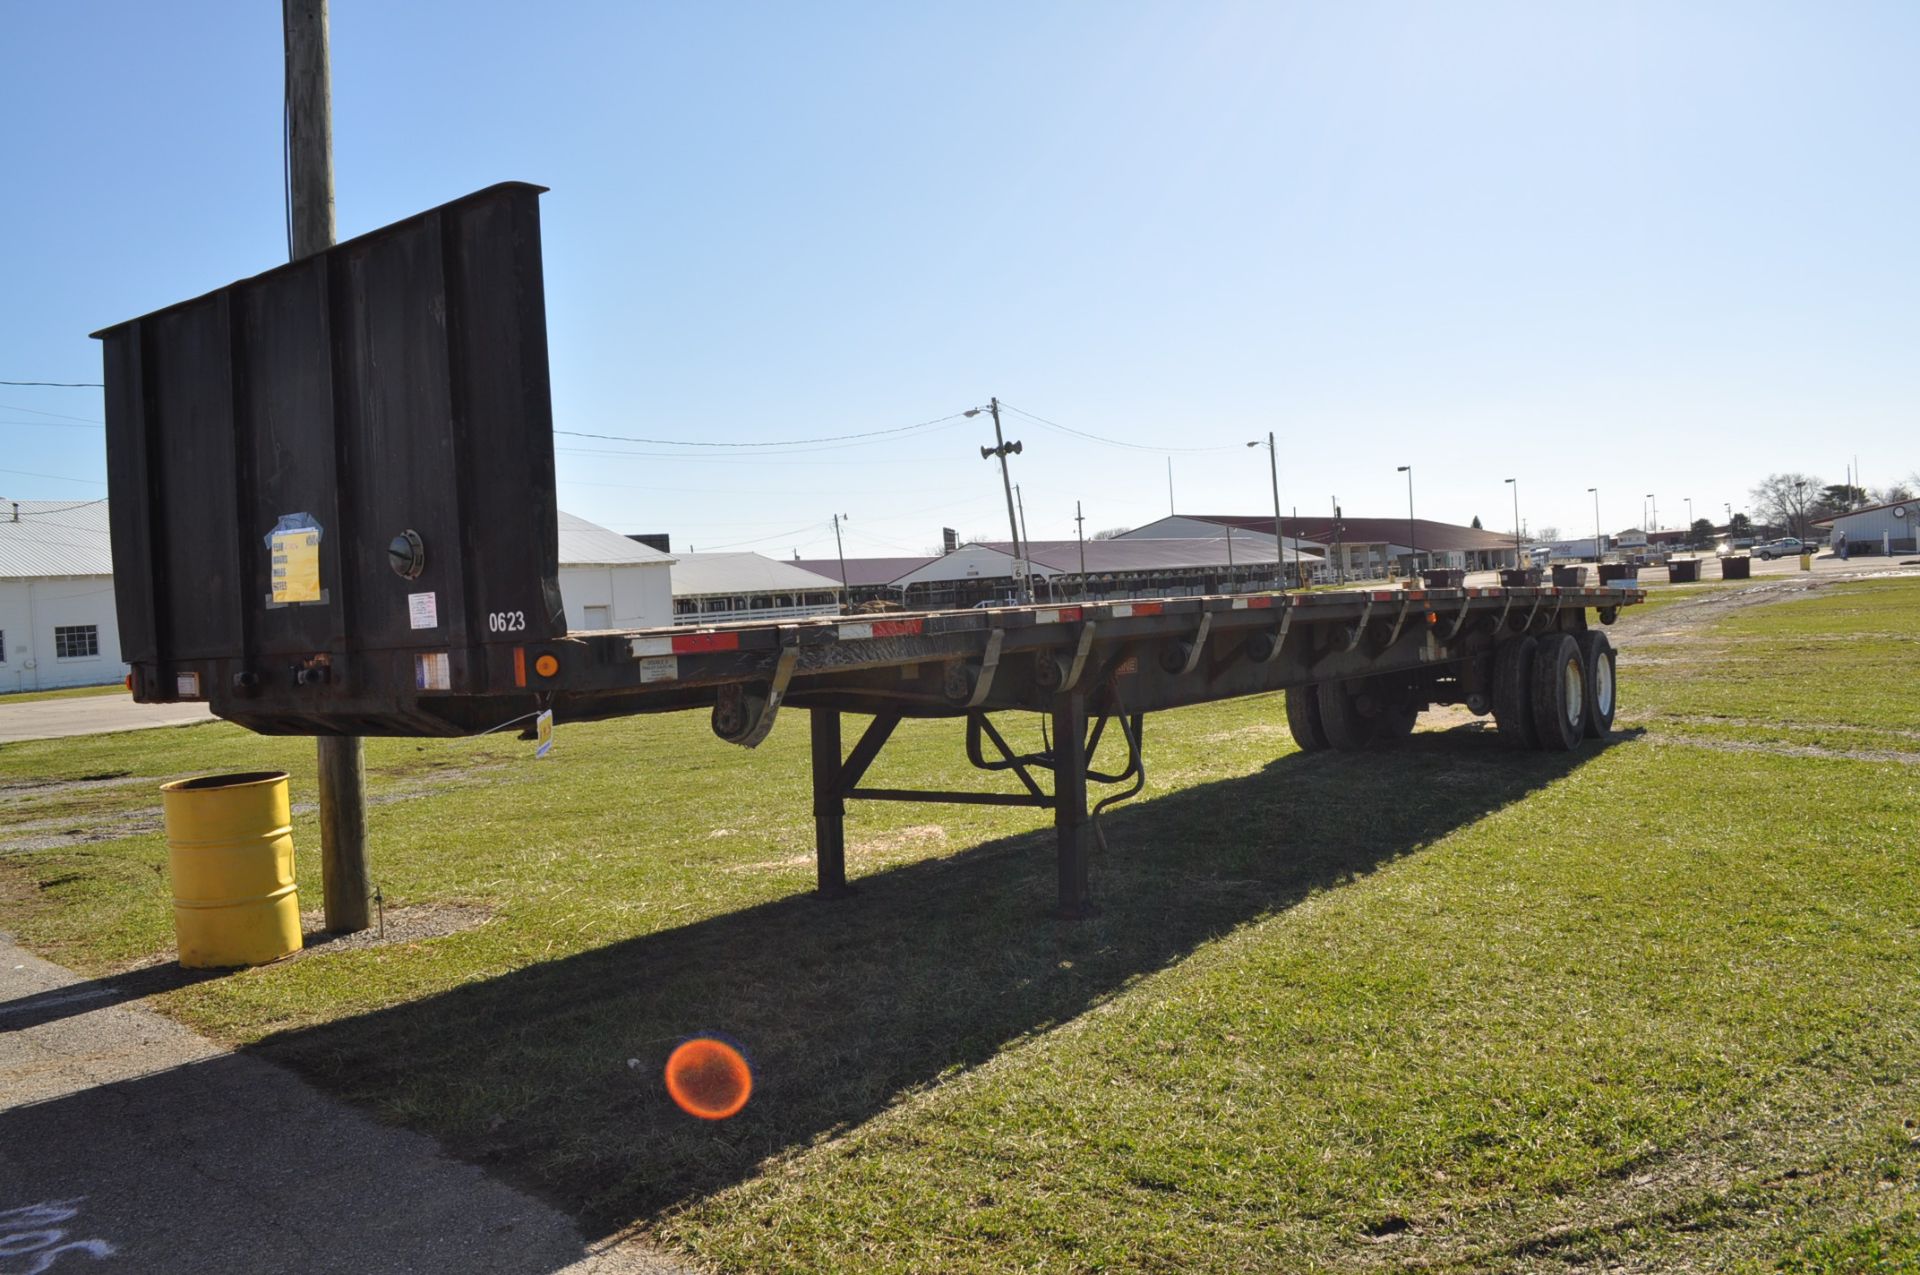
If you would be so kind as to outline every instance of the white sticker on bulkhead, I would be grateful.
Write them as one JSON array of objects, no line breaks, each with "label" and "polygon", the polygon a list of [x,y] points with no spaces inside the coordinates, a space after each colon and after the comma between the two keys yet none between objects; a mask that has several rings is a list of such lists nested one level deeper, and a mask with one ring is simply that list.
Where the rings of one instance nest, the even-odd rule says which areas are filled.
[{"label": "white sticker on bulkhead", "polygon": [[437,609],[437,595],[433,592],[408,594],[408,609],[411,628],[415,630],[438,628]]}]

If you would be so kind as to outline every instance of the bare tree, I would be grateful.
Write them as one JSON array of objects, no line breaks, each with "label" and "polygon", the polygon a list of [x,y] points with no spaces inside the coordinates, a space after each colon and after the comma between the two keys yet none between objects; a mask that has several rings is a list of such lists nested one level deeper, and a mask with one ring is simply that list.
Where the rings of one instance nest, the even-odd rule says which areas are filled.
[{"label": "bare tree", "polygon": [[1804,537],[1808,523],[1825,484],[1817,477],[1802,473],[1791,472],[1771,474],[1750,492],[1754,509],[1765,522],[1786,529],[1789,534]]},{"label": "bare tree", "polygon": [[1096,541],[1116,539],[1130,532],[1131,528],[1122,526],[1105,529],[1095,532],[1091,538]]},{"label": "bare tree", "polygon": [[1890,504],[1913,500],[1915,496],[1915,488],[1920,486],[1920,475],[1916,475],[1908,482],[1897,482],[1873,492],[1871,496],[1871,504]]},{"label": "bare tree", "polygon": [[1547,525],[1539,528],[1535,537],[1539,542],[1550,543],[1560,540],[1562,531],[1555,525]]}]

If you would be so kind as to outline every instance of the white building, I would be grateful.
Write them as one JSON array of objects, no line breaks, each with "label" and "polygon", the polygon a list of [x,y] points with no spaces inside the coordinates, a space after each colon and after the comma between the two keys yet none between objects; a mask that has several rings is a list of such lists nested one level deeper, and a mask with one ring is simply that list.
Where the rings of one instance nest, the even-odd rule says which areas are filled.
[{"label": "white building", "polygon": [[106,501],[0,501],[0,693],[113,683],[126,677],[117,634]]},{"label": "white building", "polygon": [[673,568],[676,559],[618,533],[562,511],[558,515],[559,541],[559,582],[567,625],[570,631],[664,627],[674,622]]},{"label": "white building", "polygon": [[752,552],[735,553],[689,553],[678,556],[673,576],[673,623],[688,625],[750,620],[774,620],[840,613],[840,582]]},{"label": "white building", "polygon": [[1847,537],[1849,554],[1910,553],[1920,547],[1916,537],[1916,526],[1920,524],[1920,500],[1908,499],[1864,508],[1816,521],[1814,526],[1830,528],[1834,543],[1842,533]]}]

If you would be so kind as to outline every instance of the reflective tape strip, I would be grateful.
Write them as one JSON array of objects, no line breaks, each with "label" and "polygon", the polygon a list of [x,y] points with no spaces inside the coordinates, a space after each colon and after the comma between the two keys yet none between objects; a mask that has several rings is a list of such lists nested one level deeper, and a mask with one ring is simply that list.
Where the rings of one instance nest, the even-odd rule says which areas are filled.
[{"label": "reflective tape strip", "polygon": [[736,632],[695,632],[681,635],[636,637],[629,640],[631,658],[640,659],[677,654],[739,650],[741,636]]},{"label": "reflective tape strip", "polygon": [[1235,597],[1231,600],[1230,609],[1237,610],[1249,609],[1249,599],[1242,597]]},{"label": "reflective tape strip", "polygon": [[740,644],[740,634],[736,632],[699,632],[674,636],[671,640],[671,650],[676,653],[695,653],[739,650]]},{"label": "reflective tape strip", "polygon": [[840,640],[854,640],[869,639],[874,636],[874,626],[870,623],[843,623],[838,626],[838,636]]}]

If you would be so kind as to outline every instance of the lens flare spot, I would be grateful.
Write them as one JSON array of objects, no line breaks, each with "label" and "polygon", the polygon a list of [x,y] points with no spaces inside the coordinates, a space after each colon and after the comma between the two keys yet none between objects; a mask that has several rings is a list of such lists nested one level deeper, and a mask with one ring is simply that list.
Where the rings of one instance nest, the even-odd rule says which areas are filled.
[{"label": "lens flare spot", "polygon": [[669,1094],[677,1105],[689,1114],[703,1119],[718,1120],[729,1118],[744,1108],[751,1094],[752,1078],[750,1067],[741,1052],[727,1043],[710,1038],[695,1038],[682,1043],[670,1055],[665,1068],[665,1081]]}]

